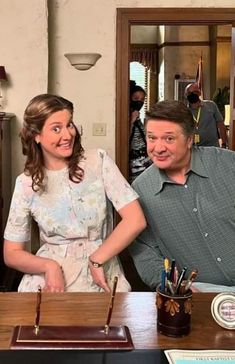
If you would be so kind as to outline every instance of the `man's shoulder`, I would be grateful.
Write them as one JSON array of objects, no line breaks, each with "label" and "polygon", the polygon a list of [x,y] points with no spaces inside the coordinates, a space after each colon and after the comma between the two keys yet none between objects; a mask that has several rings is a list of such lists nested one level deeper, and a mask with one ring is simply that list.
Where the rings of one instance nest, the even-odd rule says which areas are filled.
[{"label": "man's shoulder", "polygon": [[132,187],[135,189],[142,189],[144,190],[150,188],[151,185],[152,187],[152,181],[154,177],[155,182],[156,181],[159,174],[158,172],[158,168],[153,164],[152,164],[142,173],[136,178],[132,184]]},{"label": "man's shoulder", "polygon": [[202,147],[194,147],[194,151],[195,155],[199,157],[204,162],[206,162],[214,168],[215,163],[216,164],[217,168],[220,163],[227,163],[225,162],[231,163],[232,159],[235,163],[235,151],[230,150],[212,146],[210,147],[206,147],[200,146]]}]

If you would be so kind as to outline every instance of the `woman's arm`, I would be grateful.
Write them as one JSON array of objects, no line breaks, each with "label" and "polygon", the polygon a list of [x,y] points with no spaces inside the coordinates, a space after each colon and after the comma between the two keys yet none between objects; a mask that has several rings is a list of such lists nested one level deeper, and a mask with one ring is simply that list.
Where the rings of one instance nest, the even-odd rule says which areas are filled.
[{"label": "woman's arm", "polygon": [[63,273],[59,264],[55,261],[51,259],[36,256],[24,250],[25,248],[25,243],[13,242],[14,241],[4,240],[4,260],[6,265],[10,267],[18,270],[25,273],[34,274],[45,274],[45,286],[41,288],[45,291],[50,292],[60,292],[64,291],[64,282]]},{"label": "woman's arm", "polygon": [[[146,221],[138,200],[135,200],[122,207],[118,212],[121,217],[121,220],[110,235],[105,239],[103,243],[96,251],[91,254],[90,259],[94,262],[102,264],[118,254],[132,242],[135,238],[146,226]],[[101,287],[107,291],[111,290],[110,289],[105,280],[103,269],[102,267],[96,269],[91,263],[89,264],[94,282]]]}]

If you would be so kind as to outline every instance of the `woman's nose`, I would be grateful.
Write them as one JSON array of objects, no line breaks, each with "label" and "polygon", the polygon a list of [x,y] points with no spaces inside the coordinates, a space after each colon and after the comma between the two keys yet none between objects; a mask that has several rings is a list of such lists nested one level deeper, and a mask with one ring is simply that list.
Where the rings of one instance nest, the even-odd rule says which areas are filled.
[{"label": "woman's nose", "polygon": [[72,135],[71,131],[69,130],[71,129],[65,128],[64,127],[62,134],[63,138],[67,139],[71,139]]}]

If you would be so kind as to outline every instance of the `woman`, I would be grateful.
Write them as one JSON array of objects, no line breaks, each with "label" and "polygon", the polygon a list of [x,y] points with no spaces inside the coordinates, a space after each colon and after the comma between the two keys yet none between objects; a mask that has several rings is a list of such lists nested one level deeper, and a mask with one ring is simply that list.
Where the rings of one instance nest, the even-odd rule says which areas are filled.
[{"label": "woman", "polygon": [[[21,134],[23,153],[26,157],[24,172],[17,178],[7,224],[4,235],[4,258],[7,265],[25,273],[18,290],[23,291],[37,291],[39,284],[46,292],[79,291],[110,291],[110,283],[114,275],[119,276],[118,291],[129,291],[130,287],[124,276],[116,255],[128,245],[145,227],[146,223],[135,193],[124,179],[114,162],[109,158],[104,150],[92,150],[85,152],[81,145],[81,139],[77,129],[73,122],[73,103],[59,96],[43,94],[32,99],[26,109],[24,115],[24,122]],[[41,247],[35,256],[25,250],[25,244],[30,238],[30,222],[32,216],[39,226]],[[110,201],[121,216],[121,221],[112,232],[112,213]]]},{"label": "woman", "polygon": [[130,123],[131,125],[129,145],[129,182],[132,183],[137,176],[141,174],[144,170],[150,166],[152,162],[151,161],[147,154],[146,140],[145,135],[145,131],[144,126],[140,118],[140,111],[144,104],[146,93],[144,89],[137,85],[133,85],[131,82],[130,87]]}]

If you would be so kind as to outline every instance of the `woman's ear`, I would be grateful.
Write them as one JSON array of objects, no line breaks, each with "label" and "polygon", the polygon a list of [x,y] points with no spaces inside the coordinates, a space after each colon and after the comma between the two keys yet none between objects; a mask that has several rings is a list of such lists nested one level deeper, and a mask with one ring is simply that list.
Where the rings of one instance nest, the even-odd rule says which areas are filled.
[{"label": "woman's ear", "polygon": [[40,136],[38,134],[35,138],[35,141],[38,145],[40,142]]}]

